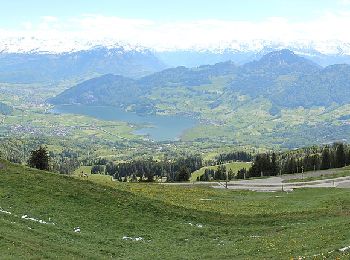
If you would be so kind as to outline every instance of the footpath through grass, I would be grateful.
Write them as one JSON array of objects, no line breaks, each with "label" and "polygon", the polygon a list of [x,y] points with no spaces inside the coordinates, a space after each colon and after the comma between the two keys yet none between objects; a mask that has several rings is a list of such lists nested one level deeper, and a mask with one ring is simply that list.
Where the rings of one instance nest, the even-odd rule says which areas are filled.
[{"label": "footpath through grass", "polygon": [[349,258],[348,252],[339,252],[339,249],[350,245],[350,235],[348,231],[350,227],[350,191],[345,189],[313,189],[297,190],[291,193],[259,193],[244,191],[220,190],[205,187],[169,186],[161,184],[125,183],[114,182],[108,177],[96,176],[87,180],[44,172],[13,165],[4,162],[6,168],[0,169],[0,246],[1,258],[87,258],[150,259],[288,259],[302,256],[321,259],[325,256],[333,259],[338,257]]}]

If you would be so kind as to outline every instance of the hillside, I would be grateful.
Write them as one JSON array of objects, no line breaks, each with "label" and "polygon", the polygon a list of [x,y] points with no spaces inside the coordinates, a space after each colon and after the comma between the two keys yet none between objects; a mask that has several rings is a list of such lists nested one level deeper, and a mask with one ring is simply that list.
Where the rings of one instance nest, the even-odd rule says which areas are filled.
[{"label": "hillside", "polygon": [[122,47],[113,48],[97,47],[88,50],[60,53],[38,53],[34,52],[22,53],[12,53],[0,52],[0,82],[17,83],[25,83],[52,82],[64,80],[92,78],[101,75],[110,73],[123,75],[131,77],[139,77],[164,69],[165,65],[148,50],[127,50]]},{"label": "hillside", "polygon": [[80,103],[93,105],[106,104],[112,104],[116,105],[120,104],[137,103],[140,98],[141,90],[137,85],[135,80],[121,76],[111,75],[113,74],[108,74],[100,77],[91,79],[82,83],[78,84],[75,88],[71,88],[62,93],[60,96],[51,100],[54,103],[64,102],[65,103]]},{"label": "hillside", "polygon": [[200,85],[211,83],[211,78],[229,75],[236,70],[236,66],[230,62],[226,62],[210,66],[204,66],[194,69],[189,69],[184,67],[180,67],[168,69],[141,78],[137,80],[109,74],[83,82],[67,90],[48,101],[53,104],[73,104],[78,103],[92,105],[105,105],[126,107],[133,104],[139,111],[152,113],[156,110],[157,103],[152,100],[151,96],[153,91],[160,90],[168,87],[176,90],[180,87],[186,87],[190,88]]},{"label": "hillside", "polygon": [[[260,59],[240,66],[227,62],[193,68],[178,67],[164,70],[136,80],[129,79],[130,84],[123,84],[129,80],[124,80],[122,84],[117,76],[105,76],[84,82],[69,89],[48,101],[54,104],[81,103],[83,104],[117,106],[135,112],[165,115],[185,114],[199,119],[203,123],[188,131],[182,136],[182,140],[189,141],[233,143],[256,146],[275,146],[291,148],[320,143],[327,143],[347,139],[350,132],[350,126],[347,119],[350,114],[349,98],[350,80],[350,65],[334,65],[323,68],[311,61],[299,56],[287,49],[267,54]],[[108,86],[104,83],[105,77],[112,79]]]},{"label": "hillside", "polygon": [[350,201],[349,191],[345,189],[335,190],[331,189],[297,190],[291,193],[260,193],[237,191],[216,190],[204,187],[185,187],[111,182],[110,178],[94,178],[94,182],[25,168],[2,161],[0,172],[0,250],[3,258],[30,258],[34,256],[38,258],[103,258],[135,259],[194,258],[287,258],[303,256],[323,255],[332,258],[350,256],[337,250],[350,244],[346,227],[348,223],[347,215],[349,210]]},{"label": "hillside", "polygon": [[[52,100],[55,104],[60,103],[77,103],[88,104],[92,102],[83,98],[87,95],[91,96],[96,104],[120,105],[126,97],[125,104],[129,103],[129,91],[137,93],[134,103],[151,102],[153,92],[166,92],[167,88],[176,88],[181,93],[180,87],[184,87],[194,92],[199,86],[211,84],[219,77],[228,77],[225,87],[226,94],[233,95],[238,94],[248,96],[253,99],[263,97],[271,101],[273,105],[280,107],[289,107],[294,108],[300,106],[307,108],[315,106],[329,106],[333,103],[342,104],[350,102],[349,95],[342,95],[349,91],[350,65],[335,65],[323,68],[309,60],[299,56],[288,50],[283,50],[267,54],[260,59],[238,67],[229,62],[189,69],[184,67],[173,68],[158,72],[135,81],[125,79],[121,82],[119,77],[106,76],[82,83],[63,93]],[[221,96],[216,96],[211,101],[223,102],[217,99]],[[106,77],[110,79],[108,85],[104,84]]]}]

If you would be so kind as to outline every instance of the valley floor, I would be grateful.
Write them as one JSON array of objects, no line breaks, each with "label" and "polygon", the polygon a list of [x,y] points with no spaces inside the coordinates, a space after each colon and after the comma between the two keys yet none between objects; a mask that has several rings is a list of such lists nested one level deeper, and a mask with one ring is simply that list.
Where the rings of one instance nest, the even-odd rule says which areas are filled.
[{"label": "valley floor", "polygon": [[350,244],[349,228],[350,200],[350,190],[329,188],[307,189],[299,189],[289,192],[262,193],[258,192],[215,189],[205,186],[169,186],[157,184],[133,183],[121,183],[112,181],[110,177],[102,176],[91,176],[87,179],[82,179],[34,170],[5,162],[1,162],[4,167],[0,170],[0,246],[1,258],[12,259],[27,258],[76,258],[161,259],[297,259],[302,256],[309,259],[340,258],[348,259],[350,256],[347,248]]}]

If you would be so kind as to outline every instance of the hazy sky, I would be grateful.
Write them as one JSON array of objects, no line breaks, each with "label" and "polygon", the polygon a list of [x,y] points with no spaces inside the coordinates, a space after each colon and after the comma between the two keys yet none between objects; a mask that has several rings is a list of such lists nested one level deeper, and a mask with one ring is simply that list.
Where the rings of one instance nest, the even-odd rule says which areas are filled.
[{"label": "hazy sky", "polygon": [[295,21],[303,21],[312,19],[326,12],[335,12],[349,10],[350,0],[0,0],[0,24],[4,27],[18,28],[24,22],[39,23],[42,16],[54,16],[58,18],[69,18],[89,14],[96,14],[104,16],[115,16],[123,18],[142,19],[148,19],[158,21],[175,21],[213,19],[228,20],[237,20],[260,21],[270,17],[283,17]]},{"label": "hazy sky", "polygon": [[196,45],[204,44],[208,46],[224,44],[235,40],[250,42],[254,39],[261,39],[286,42],[299,40],[304,41],[340,41],[350,42],[350,35],[347,30],[350,26],[350,0],[173,0],[169,1],[165,0],[0,0],[0,38],[24,36],[34,36],[44,38],[60,37],[64,39],[79,38],[87,38],[92,41],[96,39],[108,38],[162,48],[168,47],[185,48]]}]

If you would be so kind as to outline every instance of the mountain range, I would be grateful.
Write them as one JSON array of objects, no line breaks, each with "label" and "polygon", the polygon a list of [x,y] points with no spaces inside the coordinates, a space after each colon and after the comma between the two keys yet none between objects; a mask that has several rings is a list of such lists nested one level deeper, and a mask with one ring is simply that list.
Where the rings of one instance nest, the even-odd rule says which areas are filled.
[{"label": "mountain range", "polygon": [[240,42],[234,42],[215,47],[195,47],[188,49],[155,49],[119,42],[115,43],[103,42],[96,44],[89,42],[75,41],[68,45],[65,41],[47,41],[34,38],[21,38],[0,40],[0,82],[13,83],[48,83],[71,80],[79,81],[110,73],[135,78],[139,78],[167,68],[180,66],[191,67],[197,67],[204,64],[214,64],[230,60],[239,66],[259,59],[270,52],[277,51],[287,48],[300,56],[308,59],[324,67],[329,65],[346,63],[350,65],[350,44],[338,42],[322,43],[292,43],[288,44],[278,43],[262,40],[253,41],[248,43]]},{"label": "mountain range", "polygon": [[151,52],[147,50],[126,49],[122,47],[112,48],[100,47],[91,48],[93,49],[61,53],[23,52],[19,52],[13,53],[4,51],[0,53],[0,82],[19,83],[55,82],[65,80],[78,80],[90,78],[108,73],[119,74],[132,77],[140,77],[165,68],[165,65]]},{"label": "mountain range", "polygon": [[329,106],[333,104],[345,104],[350,102],[350,65],[332,65],[325,68],[303,57],[298,56],[288,49],[265,54],[261,59],[240,66],[230,62],[218,63],[214,65],[201,66],[193,68],[179,67],[168,69],[137,79],[133,79],[109,74],[83,82],[65,91],[49,101],[55,104],[76,103],[95,105],[111,105],[127,107],[133,105],[151,108],[152,112],[157,112],[157,102],[153,97],[155,93],[165,97],[169,88],[180,90],[185,88],[200,95],[205,94],[198,90],[198,86],[208,85],[221,78],[226,78],[226,82],[223,87],[223,93],[212,96],[211,105],[220,103],[220,94],[246,96],[252,99],[262,97],[268,99],[272,104],[275,111],[281,108],[294,108],[300,106],[307,108],[315,106]]}]

